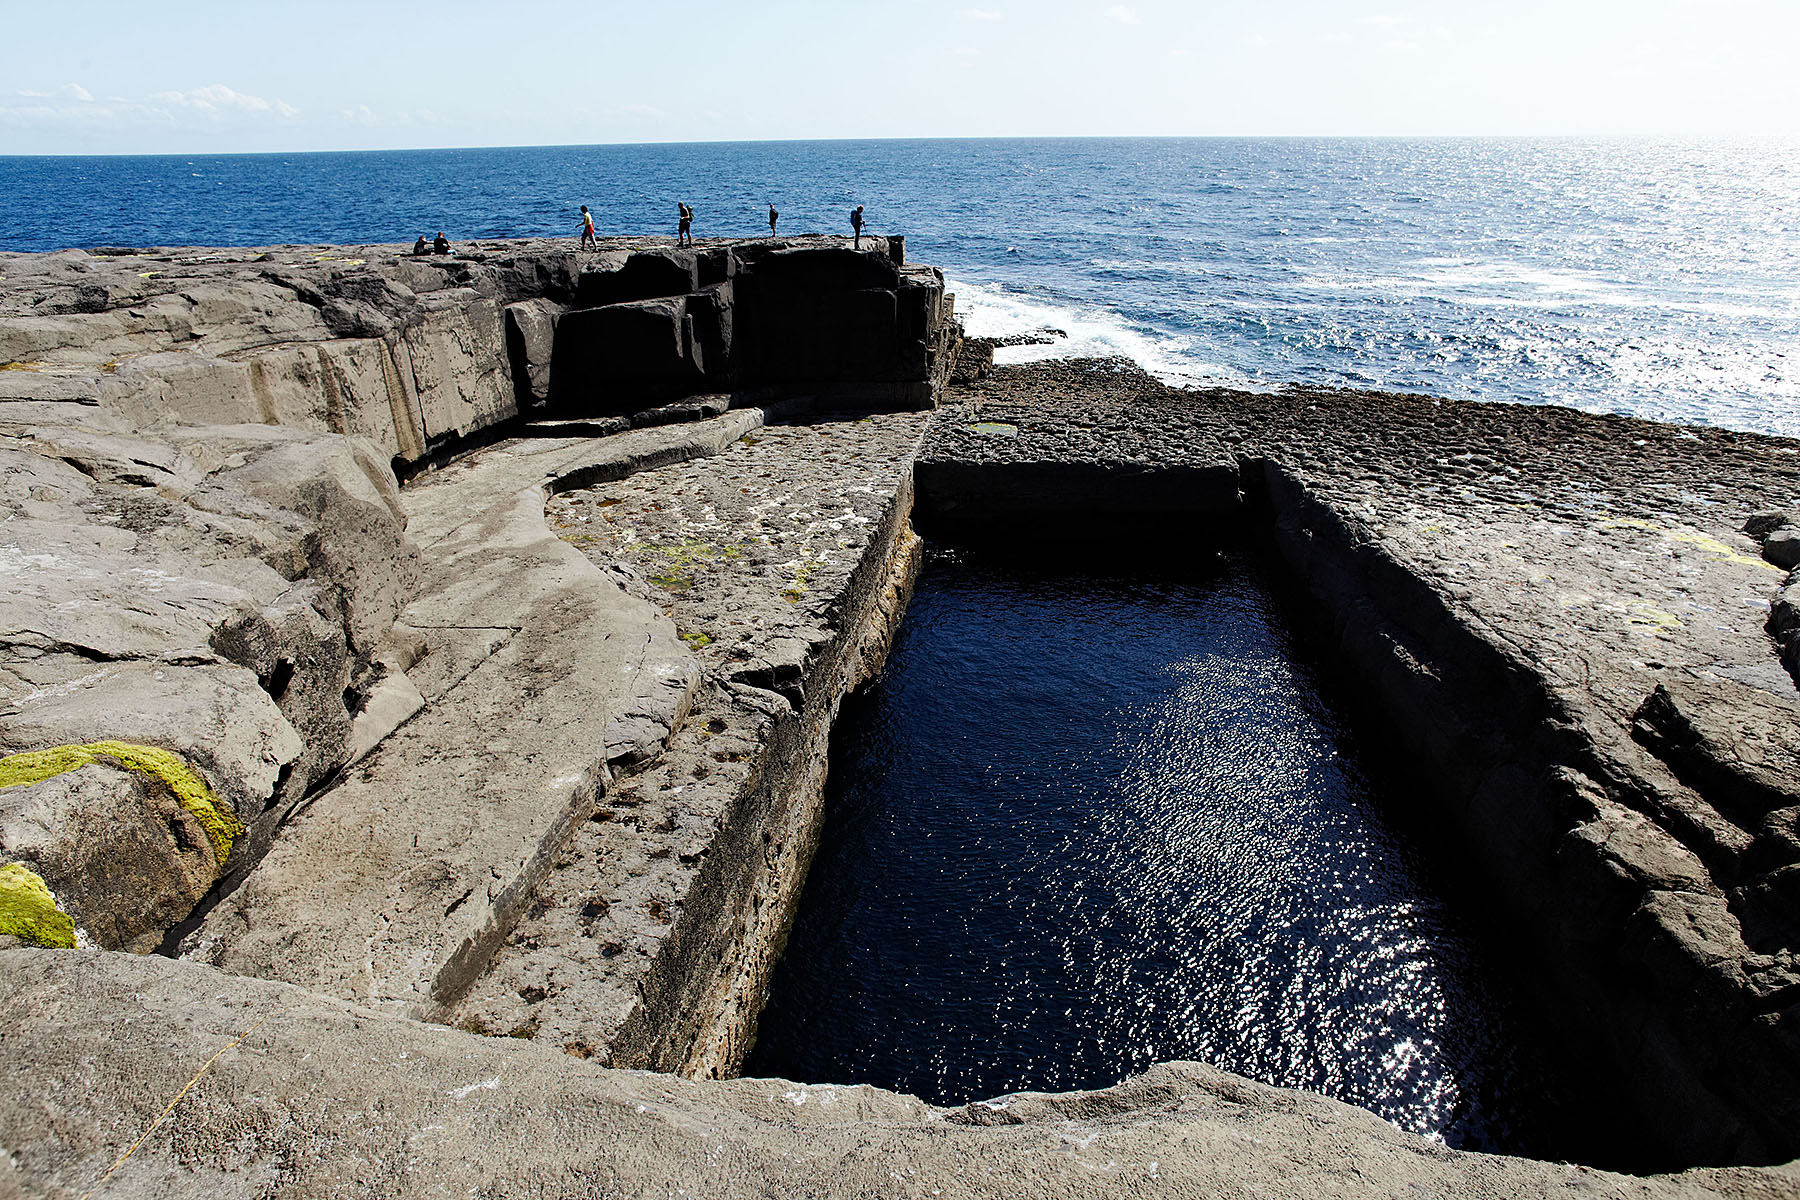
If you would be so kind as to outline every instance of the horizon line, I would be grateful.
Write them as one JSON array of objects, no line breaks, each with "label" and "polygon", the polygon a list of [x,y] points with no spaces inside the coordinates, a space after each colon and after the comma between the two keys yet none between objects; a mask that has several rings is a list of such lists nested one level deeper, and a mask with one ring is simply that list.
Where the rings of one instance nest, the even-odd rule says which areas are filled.
[{"label": "horizon line", "polygon": [[1618,141],[1800,141],[1800,131],[1742,133],[1620,133],[1384,133],[1350,134],[1299,133],[1289,134],[1028,134],[1006,135],[922,135],[857,137],[716,139],[607,142],[534,143],[253,150],[70,151],[42,153],[0,151],[0,159],[19,159],[236,157],[326,154],[371,154],[509,150],[576,149],[626,149],[652,147],[754,145],[1058,141]]}]

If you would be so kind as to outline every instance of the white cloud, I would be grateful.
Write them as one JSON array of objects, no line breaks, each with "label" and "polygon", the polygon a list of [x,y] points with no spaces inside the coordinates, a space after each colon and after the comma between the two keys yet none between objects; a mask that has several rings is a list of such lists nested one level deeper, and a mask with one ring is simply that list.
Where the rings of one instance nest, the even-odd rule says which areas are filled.
[{"label": "white cloud", "polygon": [[1136,25],[1142,23],[1135,9],[1125,5],[1113,5],[1105,10],[1105,15],[1112,20],[1121,24]]},{"label": "white cloud", "polygon": [[297,118],[301,110],[279,99],[271,100],[238,92],[220,83],[184,91],[166,90],[133,99],[112,94],[99,101],[81,85],[71,82],[51,92],[20,90],[24,102],[0,103],[0,124],[55,139],[75,138],[87,143],[96,137],[128,137],[152,129],[164,132],[183,129],[211,134]]},{"label": "white cloud", "polygon": [[276,111],[285,116],[295,115],[299,111],[279,100],[272,102],[260,97],[237,92],[224,84],[214,84],[187,91],[165,91],[152,94],[149,99],[158,103],[207,112],[219,112],[234,111],[252,113]]},{"label": "white cloud", "polygon": [[93,102],[93,96],[79,84],[69,83],[53,92],[20,89],[16,94],[22,97],[41,99],[64,98],[89,103]]},{"label": "white cloud", "polygon": [[967,19],[983,21],[998,21],[1002,19],[1004,14],[999,10],[989,10],[974,8],[965,8],[957,10],[957,15]]}]

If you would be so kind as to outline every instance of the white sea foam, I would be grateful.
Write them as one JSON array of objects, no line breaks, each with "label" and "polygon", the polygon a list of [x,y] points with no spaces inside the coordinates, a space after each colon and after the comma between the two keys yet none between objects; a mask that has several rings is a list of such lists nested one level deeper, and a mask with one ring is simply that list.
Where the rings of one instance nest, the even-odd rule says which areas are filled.
[{"label": "white sea foam", "polygon": [[1046,343],[997,347],[995,363],[1005,365],[1065,358],[1123,357],[1129,359],[1160,380],[1175,386],[1222,385],[1257,389],[1264,386],[1221,364],[1207,361],[1190,340],[1174,335],[1160,335],[1136,327],[1115,312],[1095,306],[1064,306],[1029,296],[1000,285],[951,280],[946,285],[957,296],[957,310],[969,336],[987,338],[1048,334]]},{"label": "white sea foam", "polygon": [[[1418,260],[1416,274],[1370,275],[1310,275],[1302,278],[1301,286],[1410,295],[1430,294],[1472,301],[1491,308],[1548,310],[1575,304],[1603,305],[1613,310],[1655,310],[1763,320],[1790,320],[1797,308],[1789,297],[1778,292],[1760,293],[1756,288],[1739,288],[1734,300],[1713,300],[1700,295],[1682,295],[1591,272],[1546,269],[1503,259],[1481,260],[1439,257]],[[1767,304],[1745,303],[1744,296],[1767,298]]]}]

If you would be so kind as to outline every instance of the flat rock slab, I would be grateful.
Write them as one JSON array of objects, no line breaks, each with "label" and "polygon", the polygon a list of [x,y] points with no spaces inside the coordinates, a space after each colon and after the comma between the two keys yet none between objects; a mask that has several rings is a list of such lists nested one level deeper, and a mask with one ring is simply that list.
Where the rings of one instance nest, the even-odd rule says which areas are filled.
[{"label": "flat rock slab", "polygon": [[917,413],[763,427],[719,453],[552,497],[547,509],[558,535],[670,617],[706,676],[688,719],[659,761],[613,787],[549,876],[488,976],[475,986],[453,1019],[464,1027],[525,1036],[608,1062],[615,1038],[639,1004],[639,987],[666,947],[728,814],[758,777],[775,716],[799,710],[818,675],[813,658],[842,634],[853,578],[879,551],[877,533],[906,493],[912,458],[929,418]]},{"label": "flat rock slab", "polygon": [[549,864],[591,813],[613,767],[640,761],[659,751],[686,711],[699,676],[691,652],[659,609],[626,593],[544,523],[545,486],[568,473],[623,474],[651,463],[713,452],[762,420],[752,409],[690,429],[651,430],[608,441],[527,441],[501,446],[429,478],[405,497],[423,545],[421,592],[401,617],[425,637],[425,654],[412,670],[425,680],[423,709],[292,819],[253,876],[218,907],[190,942],[190,954],[234,972],[301,983],[330,994],[438,1017],[480,971],[518,917]]},{"label": "flat rock slab", "polygon": [[431,546],[477,514],[530,486],[562,491],[604,479],[620,479],[645,470],[717,452],[764,423],[765,410],[749,406],[691,424],[643,429],[601,438],[582,436],[514,439],[420,477],[407,489],[408,535],[423,547]]},{"label": "flat rock slab", "polygon": [[1239,463],[1216,425],[1176,408],[1149,417],[1142,408],[1096,401],[1091,388],[1062,393],[1048,389],[1034,398],[1027,416],[1000,408],[948,412],[934,425],[930,448],[920,464],[917,479],[921,504],[939,516],[974,526],[1023,514],[1126,518],[1139,514],[1220,514],[1236,509],[1241,501]]},{"label": "flat rock slab", "polygon": [[[1010,1096],[949,1110],[869,1087],[817,1087],[761,1078],[709,1083],[600,1068],[538,1045],[424,1025],[321,997],[293,986],[228,977],[192,963],[71,951],[0,951],[0,1012],[7,1014],[4,1054],[9,1090],[21,1100],[0,1106],[0,1193],[63,1197],[94,1196],[461,1195],[563,1197],[681,1195],[720,1197],[812,1196],[1173,1197],[1459,1197],[1770,1198],[1800,1193],[1794,1168],[1711,1170],[1641,1180],[1584,1168],[1450,1151],[1339,1102],[1251,1083],[1195,1063],[1171,1063],[1103,1092]],[[120,1158],[178,1096],[179,1101],[121,1164]]]}]

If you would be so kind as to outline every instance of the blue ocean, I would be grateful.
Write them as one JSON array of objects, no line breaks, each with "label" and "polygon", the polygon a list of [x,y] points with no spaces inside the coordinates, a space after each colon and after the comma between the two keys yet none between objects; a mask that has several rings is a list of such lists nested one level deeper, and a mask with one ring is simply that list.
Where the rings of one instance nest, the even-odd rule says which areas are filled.
[{"label": "blue ocean", "polygon": [[45,251],[65,246],[397,242],[444,229],[453,240],[576,233],[578,205],[589,204],[603,233],[673,233],[677,200],[695,208],[699,237],[746,237],[765,232],[767,204],[780,208],[782,232],[847,232],[850,207],[865,205],[871,232],[906,234],[910,258],[945,268],[971,333],[1037,335],[1048,342],[1004,349],[1000,357],[1123,353],[1169,382],[1264,387],[1301,384],[1386,388],[1481,400],[1513,400],[1800,436],[1800,141],[1787,140],[1269,139],[1011,139],[650,145],[186,157],[0,158],[0,249]]}]

